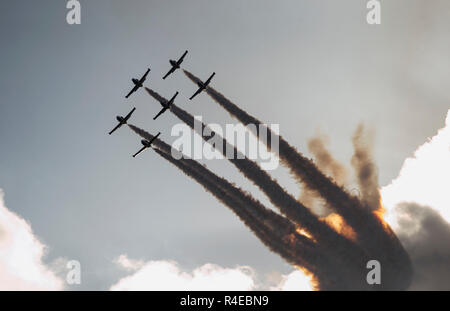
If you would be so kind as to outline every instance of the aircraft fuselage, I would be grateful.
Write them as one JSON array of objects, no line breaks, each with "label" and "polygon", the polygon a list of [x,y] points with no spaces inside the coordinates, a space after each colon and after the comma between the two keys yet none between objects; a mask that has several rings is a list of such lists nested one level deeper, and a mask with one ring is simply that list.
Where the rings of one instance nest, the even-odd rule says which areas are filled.
[{"label": "aircraft fuselage", "polygon": [[136,86],[141,87],[143,86],[143,82],[140,81],[140,80],[133,78],[132,81]]},{"label": "aircraft fuselage", "polygon": [[170,64],[174,67],[178,69],[180,68],[180,64],[178,64],[178,62],[174,60],[170,60]]},{"label": "aircraft fuselage", "polygon": [[147,140],[142,140],[141,142],[143,146],[146,146],[144,147],[149,148],[151,146],[151,142]]}]

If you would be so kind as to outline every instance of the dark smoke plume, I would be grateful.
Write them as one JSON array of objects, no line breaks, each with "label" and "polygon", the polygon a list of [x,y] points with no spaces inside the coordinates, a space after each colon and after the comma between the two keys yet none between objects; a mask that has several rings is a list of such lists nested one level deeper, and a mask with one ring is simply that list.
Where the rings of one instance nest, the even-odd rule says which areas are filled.
[{"label": "dark smoke plume", "polygon": [[436,211],[429,207],[419,205],[412,203],[402,203],[395,207],[399,216],[398,225],[399,223],[398,235],[411,257],[415,272],[410,290],[437,290],[446,291],[449,289],[450,273],[450,224]]},{"label": "dark smoke plume", "polygon": [[[153,142],[156,146],[155,151],[161,156],[176,166],[189,176],[199,182],[202,186],[233,211],[267,247],[280,255],[291,264],[295,265],[308,267],[311,271],[315,271],[314,265],[318,263],[317,258],[310,259],[308,263],[298,251],[307,253],[311,253],[314,247],[313,243],[297,232],[295,225],[285,218],[273,212],[265,207],[251,196],[233,185],[224,179],[219,177],[195,161],[188,159],[183,159],[177,160],[171,157],[172,148],[161,140],[158,139]],[[133,125],[129,125],[130,128],[143,138],[151,140],[154,136]],[[294,244],[298,244],[293,248]],[[297,253],[293,251],[297,249]]]},{"label": "dark smoke plume", "polygon": [[341,163],[337,160],[333,156],[326,146],[328,142],[328,137],[323,134],[319,132],[316,136],[308,140],[308,150],[313,154],[317,167],[324,172],[330,175],[334,179],[336,183],[340,185],[344,185],[347,183],[348,173],[346,167]]},{"label": "dark smoke plume", "polygon": [[[182,158],[178,160],[173,158],[171,147],[157,138],[154,143],[156,152],[199,183],[213,195],[232,210],[268,248],[277,253],[290,263],[296,266],[302,267],[313,273],[317,288],[326,290],[349,289],[363,289],[367,287],[361,277],[363,271],[361,266],[350,266],[342,265],[342,261],[331,256],[327,256],[328,252],[318,243],[299,233],[296,226],[287,219],[266,208],[249,194],[236,187],[224,179],[216,175],[194,160]],[[131,129],[144,138],[151,140],[153,136],[133,125],[129,125]]]},{"label": "dark smoke plume", "polygon": [[[327,174],[338,184],[342,186],[347,183],[348,174],[347,170],[343,164],[336,160],[326,146],[328,142],[328,137],[318,131],[316,136],[308,140],[308,150],[312,153],[318,168]],[[315,206],[314,209],[319,215],[325,215],[331,212],[326,206],[317,191],[312,190],[305,185],[298,200],[307,206]],[[301,180],[298,181],[302,184]]]},{"label": "dark smoke plume", "polygon": [[[265,193],[273,204],[278,208],[282,214],[286,216],[305,230],[322,243],[336,247],[329,250],[331,251],[340,253],[346,252],[350,249],[355,247],[352,242],[345,237],[339,235],[334,229],[329,227],[326,223],[316,217],[312,212],[284,190],[268,173],[260,168],[255,162],[250,160],[243,155],[233,146],[229,144],[226,140],[216,133],[215,140],[221,139],[224,147],[221,151],[225,157],[227,157],[226,150],[232,149],[234,156],[227,159],[235,166],[249,179]],[[195,122],[199,122],[194,117],[184,110],[174,104],[170,106],[170,111],[191,128],[195,130],[202,130],[197,134],[202,135],[203,130],[207,126],[201,122],[201,126],[195,126]],[[166,99],[153,90],[146,88],[147,92],[153,97],[158,100],[167,101]],[[358,256],[362,257],[363,253],[359,252]],[[213,143],[209,139],[207,143]],[[356,249],[351,253],[357,253]]]},{"label": "dark smoke plume", "polygon": [[[318,191],[327,202],[331,206],[343,216],[348,221],[350,225],[354,225],[358,226],[358,219],[354,219],[354,210],[361,206],[357,198],[351,196],[329,179],[308,159],[301,154],[279,135],[279,155],[283,162],[297,178],[301,179],[304,184],[314,191]],[[234,117],[238,119],[243,125],[255,124],[258,131],[260,127],[265,125],[262,122],[250,115],[233,103],[223,95],[211,87],[206,88],[206,93]],[[195,84],[201,80],[186,70],[183,71]],[[270,148],[271,139],[277,135],[267,128],[268,133],[267,146]],[[260,133],[255,133],[258,137]]]},{"label": "dark smoke plume", "polygon": [[[378,259],[384,268],[387,284],[384,288],[404,289],[409,286],[412,273],[411,263],[407,253],[389,226],[364,202],[346,192],[346,190],[329,178],[310,160],[305,157],[279,135],[279,155],[282,161],[290,170],[298,178],[310,189],[318,192],[328,205],[344,219],[345,223],[351,227],[356,234],[357,245],[370,255]],[[244,125],[255,124],[257,129],[255,135],[259,136],[258,130],[262,123],[238,107],[224,96],[211,87],[207,87],[206,91],[213,99]],[[185,74],[194,82],[198,83],[199,79],[184,69]],[[267,143],[269,149],[271,139],[275,134],[266,128],[269,133]]]},{"label": "dark smoke plume", "polygon": [[354,154],[351,163],[355,170],[359,187],[361,191],[362,199],[368,206],[371,210],[377,210],[381,208],[381,199],[379,191],[378,176],[378,172],[376,166],[372,161],[371,140],[367,135],[365,135],[364,127],[361,123],[355,132],[352,140],[354,148]]}]

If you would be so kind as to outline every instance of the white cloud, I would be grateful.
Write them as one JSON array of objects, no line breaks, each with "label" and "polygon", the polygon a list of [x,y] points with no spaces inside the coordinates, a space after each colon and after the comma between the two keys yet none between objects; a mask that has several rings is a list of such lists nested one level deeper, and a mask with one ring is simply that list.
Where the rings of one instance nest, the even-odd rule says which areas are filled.
[{"label": "white cloud", "polygon": [[123,268],[124,268],[127,270],[137,270],[141,268],[145,265],[145,262],[142,260],[137,260],[129,259],[127,255],[123,255],[123,254],[117,258],[113,261],[117,264]]},{"label": "white cloud", "polygon": [[417,149],[413,157],[406,159],[398,177],[387,186],[383,187],[381,191],[384,205],[387,211],[387,221],[396,228],[394,211],[394,207],[401,202],[413,202],[420,205],[429,206],[438,211],[446,221],[450,222],[450,119],[450,109],[446,119],[446,126],[424,144]]},{"label": "white cloud", "polygon": [[283,275],[280,283],[276,286],[270,288],[271,290],[280,291],[311,291],[313,290],[311,277],[299,270],[296,270],[287,275]]},{"label": "white cloud", "polygon": [[252,276],[253,272],[249,267],[225,268],[212,264],[207,264],[195,269],[191,272],[183,272],[175,261],[150,261],[145,263],[128,259],[127,255],[121,255],[115,262],[128,270],[132,269],[137,271],[135,273],[120,280],[110,288],[113,290],[155,290],[159,291],[164,290],[189,290],[193,291],[200,290],[250,290],[254,288],[255,284]]},{"label": "white cloud", "polygon": [[127,270],[133,270],[134,273],[121,279],[115,284],[111,286],[110,290],[116,291],[127,290],[153,290],[162,291],[189,290],[193,291],[200,290],[207,290],[211,291],[220,290],[231,290],[244,291],[261,289],[280,290],[312,290],[310,278],[301,271],[297,270],[287,275],[282,275],[278,285],[271,287],[261,284],[257,285],[255,273],[250,267],[244,266],[233,268],[226,268],[213,264],[206,264],[189,272],[182,271],[178,264],[173,261],[150,261],[146,262],[139,260],[134,260],[130,259],[125,255],[121,255],[114,262]]},{"label": "white cloud", "polygon": [[48,267],[42,261],[45,254],[46,247],[35,237],[29,224],[23,219],[6,208],[3,199],[3,193],[0,188],[0,290],[62,290],[64,286],[64,282]]},{"label": "white cloud", "polygon": [[414,274],[410,290],[449,290],[450,284],[450,186],[450,109],[446,119],[446,126],[424,144],[417,149],[413,157],[406,159],[398,177],[387,186],[381,189],[382,198],[386,213],[385,219],[391,225],[408,252],[414,265]]}]

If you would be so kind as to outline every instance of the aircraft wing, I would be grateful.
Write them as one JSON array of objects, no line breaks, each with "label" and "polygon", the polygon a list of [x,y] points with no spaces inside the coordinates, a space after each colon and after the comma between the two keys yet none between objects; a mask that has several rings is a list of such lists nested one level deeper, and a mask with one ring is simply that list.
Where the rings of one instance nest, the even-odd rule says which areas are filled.
[{"label": "aircraft wing", "polygon": [[155,120],[169,108],[164,107],[166,108],[164,108],[152,119]]},{"label": "aircraft wing", "polygon": [[136,109],[137,108],[133,108],[125,117],[125,118],[123,119],[128,120]]},{"label": "aircraft wing", "polygon": [[190,97],[190,101],[191,100],[196,96],[202,92],[203,88],[201,87]]},{"label": "aircraft wing", "polygon": [[137,157],[136,156],[147,148],[146,146],[145,146],[141,148],[138,152],[133,155],[133,157]]},{"label": "aircraft wing", "polygon": [[213,77],[214,77],[215,73],[214,71],[212,74],[205,83],[205,84],[209,84]]},{"label": "aircraft wing", "polygon": [[182,55],[178,61],[179,65],[184,59],[184,58],[188,52],[187,50],[186,50],[183,55]]},{"label": "aircraft wing", "polygon": [[139,88],[136,84],[131,91],[124,97],[127,98]]},{"label": "aircraft wing", "polygon": [[175,71],[175,67],[172,67],[163,78],[164,79],[166,79],[169,75]]},{"label": "aircraft wing", "polygon": [[169,108],[170,106],[171,105],[172,105],[175,99],[179,93],[178,90],[174,95],[166,104],[167,105],[163,105],[164,107]]},{"label": "aircraft wing", "polygon": [[147,76],[150,71],[149,67],[146,72],[143,76],[140,81],[142,83],[145,81]]},{"label": "aircraft wing", "polygon": [[168,108],[168,104],[169,102],[164,99],[165,100],[159,101],[160,105],[164,108]]},{"label": "aircraft wing", "polygon": [[110,135],[114,132],[123,125],[121,124],[123,123],[119,123],[113,130],[109,132],[109,136]]},{"label": "aircraft wing", "polygon": [[157,132],[159,133],[151,139],[149,143],[150,145],[150,147],[152,143],[160,136],[161,132]]}]

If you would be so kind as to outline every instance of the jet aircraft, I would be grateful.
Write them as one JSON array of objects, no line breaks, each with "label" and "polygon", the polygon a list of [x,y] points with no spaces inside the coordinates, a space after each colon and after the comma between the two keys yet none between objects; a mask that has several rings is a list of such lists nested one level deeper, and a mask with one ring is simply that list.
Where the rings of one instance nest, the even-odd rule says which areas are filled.
[{"label": "jet aircraft", "polygon": [[148,68],[145,74],[139,79],[133,78],[132,81],[133,82],[135,86],[133,88],[125,97],[126,98],[128,98],[131,94],[135,92],[140,88],[143,86],[144,81],[145,81],[147,76],[150,71],[150,68]]},{"label": "jet aircraft", "polygon": [[168,78],[167,77],[178,69],[179,69],[182,62],[183,62],[184,58],[188,52],[187,49],[182,56],[178,59],[178,61],[173,60],[169,60],[169,62],[172,66],[172,67],[163,78],[164,79]]},{"label": "jet aircraft", "polygon": [[127,122],[133,113],[136,109],[137,108],[133,108],[125,117],[119,116],[116,117],[116,118],[119,123],[114,129],[109,132],[109,136],[110,135],[123,125],[126,124],[127,124]]},{"label": "jet aircraft", "polygon": [[153,141],[157,139],[161,133],[160,132],[155,136],[150,140],[151,141],[143,139],[141,142],[143,146],[138,152],[133,155],[133,157],[135,157],[140,153],[146,149],[151,147]]},{"label": "jet aircraft", "polygon": [[206,89],[210,82],[213,77],[214,77],[215,73],[214,71],[211,76],[204,82],[198,82],[199,89],[190,97],[190,101],[191,100],[196,96],[202,92],[202,91]]}]

